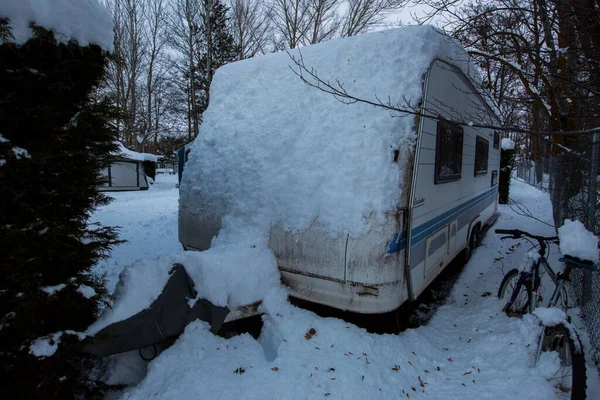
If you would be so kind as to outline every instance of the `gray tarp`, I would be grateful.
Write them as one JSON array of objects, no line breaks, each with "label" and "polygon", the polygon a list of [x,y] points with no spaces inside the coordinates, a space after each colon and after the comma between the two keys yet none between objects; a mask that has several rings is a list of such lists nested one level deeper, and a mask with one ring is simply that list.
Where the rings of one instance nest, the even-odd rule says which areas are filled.
[{"label": "gray tarp", "polygon": [[161,343],[174,338],[181,334],[187,324],[196,319],[200,319],[211,323],[211,330],[214,334],[218,333],[229,311],[229,308],[216,306],[204,299],[198,300],[192,309],[189,305],[188,300],[197,297],[193,282],[182,264],[175,264],[170,272],[170,277],[162,292],[150,307],[126,320],[115,323],[104,328],[94,336],[86,338],[82,343],[84,352],[100,356],[105,356],[143,348]]}]

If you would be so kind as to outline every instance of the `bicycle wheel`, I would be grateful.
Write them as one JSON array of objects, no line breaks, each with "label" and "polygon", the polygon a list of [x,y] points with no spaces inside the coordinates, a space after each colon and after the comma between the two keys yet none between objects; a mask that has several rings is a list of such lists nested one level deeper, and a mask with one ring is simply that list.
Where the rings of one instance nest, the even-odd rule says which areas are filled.
[{"label": "bicycle wheel", "polygon": [[520,278],[520,273],[518,269],[513,269],[506,274],[503,279],[499,288],[498,295],[499,299],[506,299],[507,301],[503,309],[510,317],[515,316],[520,317],[527,313],[529,308],[529,302],[531,291],[531,281],[525,281],[523,285],[519,289],[520,291],[514,301],[511,302],[512,295],[517,288],[517,284]]},{"label": "bicycle wheel", "polygon": [[[571,334],[570,330],[564,324],[545,327],[542,347],[542,351],[557,351],[559,355],[561,366],[552,377],[551,381],[557,389],[566,394],[570,393],[571,400],[578,400],[586,398],[586,370],[585,359],[579,339],[575,333]],[[578,341],[578,346],[575,345],[574,338]]]}]

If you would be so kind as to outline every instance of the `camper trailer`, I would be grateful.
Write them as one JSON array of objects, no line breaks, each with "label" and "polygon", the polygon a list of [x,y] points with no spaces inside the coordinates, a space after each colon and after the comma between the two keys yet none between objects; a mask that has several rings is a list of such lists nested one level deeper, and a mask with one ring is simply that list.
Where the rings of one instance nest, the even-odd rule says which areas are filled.
[{"label": "camper trailer", "polygon": [[[478,242],[479,234],[496,212],[500,158],[499,133],[479,126],[499,126],[497,114],[479,84],[465,52],[452,40],[430,27],[408,27],[337,40],[290,52],[273,54],[233,63],[218,70],[211,88],[211,100],[199,137],[193,145],[180,188],[179,239],[186,250],[206,251],[223,225],[223,218],[233,213],[246,214],[262,208],[269,221],[268,243],[276,258],[282,281],[294,297],[357,313],[384,313],[416,298],[459,254],[468,257]],[[357,98],[399,105],[414,112],[407,114],[337,97],[318,89],[313,75],[302,75],[312,86],[300,79],[302,72],[298,60],[321,79]]]}]

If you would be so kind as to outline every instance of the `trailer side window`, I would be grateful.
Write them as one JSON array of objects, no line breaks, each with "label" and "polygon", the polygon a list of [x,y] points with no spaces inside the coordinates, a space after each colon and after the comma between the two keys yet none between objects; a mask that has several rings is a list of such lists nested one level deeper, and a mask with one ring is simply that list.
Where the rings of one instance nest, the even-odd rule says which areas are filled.
[{"label": "trailer side window", "polygon": [[475,166],[474,176],[486,175],[488,170],[489,141],[482,137],[478,136],[476,138]]},{"label": "trailer side window", "polygon": [[499,149],[500,141],[500,135],[498,131],[495,131],[494,133],[493,148],[495,149]]},{"label": "trailer side window", "polygon": [[498,172],[499,171],[496,170],[492,171],[491,185],[492,187],[496,185],[498,182]]},{"label": "trailer side window", "polygon": [[435,177],[434,184],[440,184],[460,180],[462,168],[463,140],[463,129],[459,125],[451,123],[445,119],[439,118],[436,143]]}]

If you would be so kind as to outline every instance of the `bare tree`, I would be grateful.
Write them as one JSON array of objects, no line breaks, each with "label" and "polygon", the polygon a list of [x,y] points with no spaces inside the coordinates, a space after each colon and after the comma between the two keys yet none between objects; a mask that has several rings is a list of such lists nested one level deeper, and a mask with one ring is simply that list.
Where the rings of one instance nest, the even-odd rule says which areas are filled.
[{"label": "bare tree", "polygon": [[341,35],[344,37],[353,36],[366,32],[380,26],[389,13],[405,6],[409,0],[347,0],[347,11],[343,18],[343,26]]},{"label": "bare tree", "polygon": [[274,0],[270,5],[269,15],[274,31],[276,38],[275,49],[292,49],[300,46],[310,30],[311,24],[311,16],[307,0]]},{"label": "bare tree", "polygon": [[154,148],[157,145],[160,122],[160,112],[154,113],[157,102],[156,90],[160,88],[160,80],[165,69],[158,69],[159,62],[168,40],[167,11],[166,0],[145,0],[146,4],[144,16],[144,20],[146,40],[148,44],[148,50],[145,55],[146,61],[146,119],[145,128],[142,133],[144,144],[149,138],[153,138]]},{"label": "bare tree", "polygon": [[337,11],[340,4],[340,0],[307,0],[307,5],[310,18],[310,29],[308,30],[306,40],[307,44],[313,44],[329,40],[337,35],[342,24],[342,20]]},{"label": "bare tree", "polygon": [[138,130],[139,126],[138,115],[140,107],[138,96],[138,87],[143,68],[145,45],[143,29],[143,20],[144,4],[142,0],[107,0],[106,5],[113,18],[114,42],[114,50],[109,68],[109,85],[115,94],[117,106],[123,115],[122,131],[122,139],[128,146],[135,146],[138,141]]},{"label": "bare tree", "polygon": [[197,109],[198,107],[195,89],[194,78],[197,67],[198,41],[198,37],[200,34],[200,26],[201,22],[200,5],[198,0],[174,0],[171,4],[171,8],[169,28],[171,32],[171,38],[170,43],[173,49],[177,51],[180,55],[182,62],[178,64],[186,82],[185,83],[187,98],[188,140],[195,138],[198,134],[200,121],[199,121]]},{"label": "bare tree", "polygon": [[238,48],[238,54],[237,59],[240,60],[252,57],[256,55],[266,53],[270,30],[270,21],[265,10],[262,2],[255,0],[232,0],[230,4],[231,10],[231,15],[230,24],[236,47]]}]

